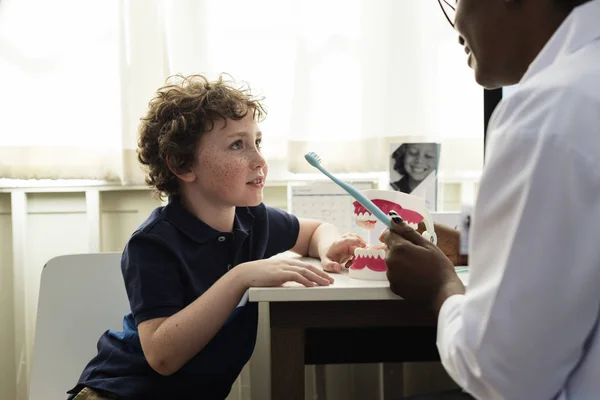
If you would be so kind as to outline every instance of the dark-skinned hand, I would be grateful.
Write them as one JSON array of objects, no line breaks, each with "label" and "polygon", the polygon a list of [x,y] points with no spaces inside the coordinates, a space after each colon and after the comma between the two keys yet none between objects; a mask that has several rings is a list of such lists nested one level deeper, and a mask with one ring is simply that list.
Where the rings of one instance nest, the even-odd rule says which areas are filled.
[{"label": "dark-skinned hand", "polygon": [[[434,227],[437,238],[437,245],[446,256],[455,266],[460,265],[466,265],[466,257],[460,257],[460,232],[446,225],[434,223]],[[426,230],[425,225],[422,221],[418,227],[417,232],[422,233]]]},{"label": "dark-skinned hand", "polygon": [[389,213],[392,218],[392,230],[386,229],[379,239],[388,246],[388,252],[386,260],[388,269],[387,274],[391,290],[408,301],[433,309],[437,314],[444,301],[453,294],[465,294],[465,288],[455,271],[453,263],[438,246],[429,241],[402,221],[398,215],[393,211]]}]

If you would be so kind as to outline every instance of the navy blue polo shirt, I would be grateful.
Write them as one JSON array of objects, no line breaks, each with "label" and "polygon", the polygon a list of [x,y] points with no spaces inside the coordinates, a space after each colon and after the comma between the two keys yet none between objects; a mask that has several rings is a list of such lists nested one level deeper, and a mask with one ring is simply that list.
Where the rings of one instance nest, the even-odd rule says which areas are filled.
[{"label": "navy blue polo shirt", "polygon": [[182,206],[179,197],[172,196],[167,206],[157,208],[129,239],[122,256],[122,270],[132,312],[125,316],[122,332],[106,331],[97,343],[98,353],[84,369],[76,387],[71,393],[84,386],[111,392],[125,399],[163,399],[184,398],[225,399],[232,385],[254,350],[257,330],[258,312],[257,304],[249,302],[235,310],[215,337],[194,357],[175,373],[169,376],[161,376],[149,366],[142,351],[137,326],[142,321],[160,317],[169,317],[189,305],[235,265],[249,261],[267,258],[290,249],[295,245],[299,231],[299,223],[296,217],[277,209],[264,206],[236,208],[233,232],[220,232],[210,227],[191,214]]}]

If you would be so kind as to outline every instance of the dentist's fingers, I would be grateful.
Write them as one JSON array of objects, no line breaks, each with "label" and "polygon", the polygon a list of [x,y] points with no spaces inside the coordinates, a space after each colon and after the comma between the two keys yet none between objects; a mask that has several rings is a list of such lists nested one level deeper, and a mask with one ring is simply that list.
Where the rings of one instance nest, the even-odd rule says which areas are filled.
[{"label": "dentist's fingers", "polygon": [[405,223],[398,214],[394,211],[390,211],[389,215],[391,216],[392,230],[393,232],[410,242],[417,245],[425,247],[429,247],[432,243],[426,239],[420,234],[412,228]]}]

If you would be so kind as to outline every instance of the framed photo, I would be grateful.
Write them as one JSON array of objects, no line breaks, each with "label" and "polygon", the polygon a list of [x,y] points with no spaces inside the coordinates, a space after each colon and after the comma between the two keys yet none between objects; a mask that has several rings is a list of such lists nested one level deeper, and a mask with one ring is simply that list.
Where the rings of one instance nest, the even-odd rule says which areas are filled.
[{"label": "framed photo", "polygon": [[439,143],[427,142],[422,142],[418,143],[392,143],[390,147],[389,174],[390,189],[418,196],[424,198],[428,209],[432,210],[436,210],[437,200],[437,175],[439,163],[439,157],[441,145]]}]

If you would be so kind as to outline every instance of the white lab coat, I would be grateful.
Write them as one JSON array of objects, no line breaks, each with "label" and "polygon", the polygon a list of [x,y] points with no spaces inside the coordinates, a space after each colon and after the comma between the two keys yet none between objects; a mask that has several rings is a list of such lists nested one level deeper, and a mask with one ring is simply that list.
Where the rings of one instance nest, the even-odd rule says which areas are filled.
[{"label": "white lab coat", "polygon": [[537,400],[600,400],[600,164],[600,0],[594,0],[575,9],[554,35],[531,65],[514,93],[499,104],[490,123],[485,166],[476,205],[473,211],[470,250],[471,274],[466,295],[451,296],[444,304],[439,314],[437,343],[443,365],[455,381],[478,399]]}]

